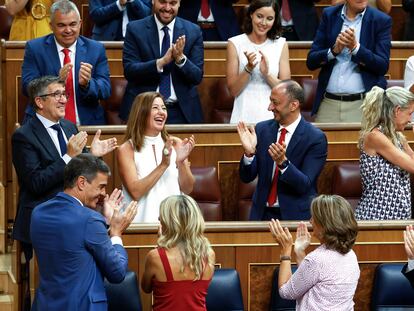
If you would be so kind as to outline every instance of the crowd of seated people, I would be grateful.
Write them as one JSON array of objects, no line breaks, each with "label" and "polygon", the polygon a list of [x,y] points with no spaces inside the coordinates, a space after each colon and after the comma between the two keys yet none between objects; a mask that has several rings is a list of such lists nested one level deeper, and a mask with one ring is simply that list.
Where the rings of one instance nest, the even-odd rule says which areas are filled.
[{"label": "crowd of seated people", "polygon": [[[288,43],[281,33],[300,37],[299,22],[295,15],[293,1],[252,0],[246,14],[244,34],[238,34],[238,29],[223,35],[219,30],[221,16],[213,0],[207,9],[204,1],[194,8],[184,0],[123,1],[90,4],[90,13],[95,22],[94,41],[80,35],[81,20],[76,4],[67,0],[57,0],[42,18],[50,18],[51,34],[28,35],[22,70],[23,91],[31,97],[25,124],[13,135],[13,161],[19,178],[20,194],[14,234],[22,229],[20,240],[24,242],[27,262],[33,257],[29,233],[32,207],[19,205],[26,200],[24,187],[32,173],[55,174],[62,177],[62,168],[69,160],[83,151],[86,143],[86,132],[77,133],[76,125],[102,125],[106,122],[100,101],[108,98],[111,92],[109,66],[100,34],[108,35],[109,40],[124,40],[123,53],[124,76],[128,80],[119,116],[127,123],[125,139],[116,154],[126,202],[139,201],[135,222],[161,222],[159,248],[147,258],[149,273],[144,275],[143,288],[161,294],[165,286],[176,280],[198,280],[201,285],[197,303],[204,304],[205,288],[213,273],[213,256],[207,240],[202,239],[202,223],[197,231],[204,244],[202,262],[187,253],[190,246],[165,238],[173,222],[173,210],[183,204],[194,210],[195,203],[186,196],[172,197],[191,192],[194,182],[188,159],[195,144],[193,136],[182,140],[168,135],[164,124],[203,123],[203,116],[197,88],[203,77],[203,41],[212,36],[228,41],[227,81],[231,94],[236,97],[231,122],[238,123],[237,129],[244,152],[240,161],[240,177],[246,183],[258,178],[250,220],[307,220],[312,216],[314,233],[323,246],[305,258],[304,250],[309,243],[309,236],[303,223],[299,226],[298,233],[303,249],[296,249],[300,269],[320,251],[331,252],[332,257],[344,255],[353,277],[352,284],[345,288],[347,305],[351,305],[359,273],[356,259],[351,249],[357,232],[354,227],[344,249],[331,244],[323,208],[333,207],[324,201],[332,198],[317,198],[311,206],[311,200],[317,195],[316,182],[325,164],[327,156],[327,142],[325,134],[303,118],[299,112],[304,100],[303,88],[290,78]],[[348,0],[324,11],[320,24],[307,29],[316,33],[306,62],[310,70],[321,69],[313,111],[318,122],[359,122],[362,107],[361,166],[364,193],[355,214],[358,219],[411,219],[408,172],[412,172],[412,151],[401,133],[412,117],[414,96],[412,92],[411,61],[407,62],[406,87],[386,89],[384,74],[388,71],[391,43],[391,17],[368,6],[367,1]],[[408,197],[399,207],[386,197],[385,210],[370,208],[378,202],[364,202],[365,198],[371,197],[369,184],[378,178],[371,175],[374,161],[391,163],[402,184],[395,189]],[[314,302],[306,297],[310,286],[299,293],[292,291],[292,283],[307,271],[290,276],[287,257],[281,266],[286,268],[281,289],[284,296],[297,299],[305,306]],[[292,241],[290,234],[273,221],[270,228],[286,256],[290,256]],[[101,156],[116,148],[116,140],[100,141],[98,133],[92,144],[92,153]],[[50,178],[47,195],[35,201],[41,203],[62,189],[62,178]],[[44,5],[14,8],[34,17],[43,14]],[[180,5],[199,13],[193,23],[180,17]],[[50,74],[58,76],[51,83],[32,90],[30,85]],[[29,158],[17,153],[32,148],[42,149],[36,156]],[[336,202],[335,207],[342,206],[350,215],[350,226],[355,224],[354,213],[348,205]],[[105,25],[105,14],[118,17],[116,23]],[[33,144],[39,140],[50,142],[47,150]],[[383,187],[397,181],[380,178]],[[38,189],[29,184],[29,196]],[[184,217],[186,210],[180,209],[178,217]],[[184,270],[190,273],[184,279],[181,274]],[[405,240],[411,242],[409,229]],[[199,209],[186,212],[200,214]],[[178,257],[183,261],[174,267]],[[173,273],[166,274],[169,266]]]}]

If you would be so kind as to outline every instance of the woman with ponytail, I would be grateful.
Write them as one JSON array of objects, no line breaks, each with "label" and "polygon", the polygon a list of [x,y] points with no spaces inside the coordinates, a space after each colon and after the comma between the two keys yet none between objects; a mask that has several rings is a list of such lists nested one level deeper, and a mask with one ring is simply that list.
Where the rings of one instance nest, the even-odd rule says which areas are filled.
[{"label": "woman with ponytail", "polygon": [[358,220],[374,220],[411,219],[411,204],[410,173],[414,173],[414,153],[402,132],[411,121],[414,108],[414,94],[401,87],[391,87],[386,90],[375,86],[367,94],[362,107],[362,118],[359,142],[360,154],[360,170],[362,179],[363,193],[355,212]]},{"label": "woman with ponytail", "polygon": [[310,244],[311,238],[306,225],[303,221],[298,225],[294,247],[295,257],[298,267],[294,274],[291,270],[291,257],[293,242],[292,236],[287,228],[282,228],[278,220],[272,220],[269,224],[270,230],[275,240],[280,246],[280,265],[278,279],[279,294],[283,298],[297,301],[296,310],[317,311],[329,310],[342,311],[353,310],[354,303],[353,298],[357,285],[360,273],[357,258],[352,248],[355,242],[358,231],[358,226],[354,216],[354,212],[349,203],[339,195],[320,195],[311,202],[311,223],[314,237],[322,244],[306,256],[305,250]]},{"label": "woman with ponytail", "polygon": [[160,222],[159,237],[157,243],[158,247],[147,254],[145,262],[145,269],[141,284],[143,290],[147,293],[153,292],[153,311],[160,311],[167,310],[172,311],[186,310],[191,311],[206,311],[206,305],[205,298],[207,294],[207,290],[214,272],[215,255],[208,240],[204,235],[205,226],[203,217],[197,203],[190,197],[186,195],[174,195],[167,198],[161,202],[159,218]]}]

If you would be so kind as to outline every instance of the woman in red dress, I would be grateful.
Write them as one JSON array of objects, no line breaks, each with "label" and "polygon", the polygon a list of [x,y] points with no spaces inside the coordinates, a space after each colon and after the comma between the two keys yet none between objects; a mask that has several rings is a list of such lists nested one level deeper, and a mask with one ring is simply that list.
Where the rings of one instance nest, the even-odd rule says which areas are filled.
[{"label": "woman in red dress", "polygon": [[147,254],[145,264],[145,269],[141,284],[143,290],[147,293],[153,292],[153,311],[173,310],[205,311],[207,290],[214,272],[215,255],[208,240],[204,235],[205,226],[203,217],[197,203],[190,197],[186,195],[175,195],[167,198],[160,204],[160,223],[159,238],[157,242],[158,247]]}]

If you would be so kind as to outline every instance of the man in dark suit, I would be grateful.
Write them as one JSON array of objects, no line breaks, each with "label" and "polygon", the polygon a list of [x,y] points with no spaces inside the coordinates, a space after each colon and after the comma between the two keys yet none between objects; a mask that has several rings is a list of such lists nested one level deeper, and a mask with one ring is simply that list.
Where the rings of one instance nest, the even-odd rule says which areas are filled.
[{"label": "man in dark suit", "polygon": [[240,31],[236,15],[233,8],[232,4],[238,2],[238,0],[182,0],[178,14],[179,17],[183,18],[199,25],[202,31],[204,41],[226,41],[231,37],[238,35]]},{"label": "man in dark suit", "polygon": [[[63,171],[66,164],[74,157],[82,152],[87,142],[87,132],[79,132],[74,124],[64,119],[67,97],[64,84],[58,77],[46,76],[33,80],[29,85],[29,92],[36,114],[12,134],[12,160],[17,174],[19,185],[19,193],[17,213],[12,233],[13,239],[20,241],[26,260],[24,275],[28,278],[29,274],[29,262],[32,257],[32,249],[30,237],[30,223],[32,211],[35,206],[51,198],[59,191],[63,190]],[[100,129],[96,134],[91,145],[91,153],[100,157],[116,148],[116,139],[100,140]],[[30,295],[28,298],[30,308]]]},{"label": "man in dark suit", "polygon": [[281,12],[282,36],[285,37],[287,41],[313,41],[319,23],[315,5],[319,0],[278,0],[279,7],[281,8]]},{"label": "man in dark suit", "polygon": [[150,0],[136,0],[132,1],[124,0],[89,0],[89,15],[94,24],[92,32],[92,39],[100,41],[122,41],[124,38],[126,30],[126,25],[131,21],[143,18],[151,14],[151,9],[152,5]]},{"label": "man in dark suit", "polygon": [[361,122],[360,107],[366,92],[370,91],[373,86],[379,86],[386,89],[386,81],[384,76],[388,70],[391,44],[391,27],[392,21],[390,17],[384,13],[370,7],[367,0],[346,0],[345,4],[326,8],[323,13],[322,19],[307,58],[307,65],[310,70],[321,69],[319,74],[317,91],[313,107],[312,114],[317,114],[316,122]]},{"label": "man in dark suit", "polygon": [[300,106],[304,101],[304,92],[300,85],[292,80],[283,80],[272,89],[268,110],[273,112],[275,118],[257,124],[255,129],[240,122],[237,129],[245,152],[240,162],[239,172],[241,180],[246,183],[251,182],[258,176],[257,186],[253,198],[253,202],[250,214],[250,220],[270,220],[271,218],[283,220],[306,220],[310,218],[310,202],[317,193],[317,179],[324,166],[327,155],[327,141],[324,133],[302,118],[300,112]]},{"label": "man in dark suit", "polygon": [[180,5],[180,0],[153,0],[153,7],[154,15],[128,24],[124,43],[123,56],[124,75],[128,81],[120,112],[121,119],[127,120],[133,101],[138,94],[148,91],[158,91],[163,95],[168,113],[167,123],[202,123],[203,117],[197,87],[203,76],[203,41],[201,32],[198,26],[176,16]]},{"label": "man in dark suit", "polygon": [[[90,154],[81,154],[71,160],[64,169],[64,192],[60,192],[52,199],[37,206],[33,211],[31,223],[31,237],[37,258],[40,276],[39,286],[31,309],[37,311],[47,310],[51,311],[76,310],[106,311],[108,307],[103,281],[103,277],[114,283],[120,283],[124,278],[127,270],[128,260],[126,251],[123,247],[121,236],[136,215],[137,209],[137,203],[133,201],[127,208],[124,213],[120,213],[122,193],[116,189],[109,197],[105,191],[110,170],[104,161]],[[99,201],[103,199],[103,215],[97,211]],[[109,226],[109,239],[107,225]]]},{"label": "man in dark suit", "polygon": [[414,226],[409,224],[404,232],[404,240],[405,250],[407,254],[408,258],[408,263],[403,267],[402,272],[406,278],[410,281],[411,285],[414,290]]},{"label": "man in dark suit", "polygon": [[[72,106],[67,105],[67,109],[71,109],[72,114],[66,113],[66,118],[77,124],[84,125],[94,125],[105,124],[105,120],[103,107],[99,104],[99,100],[109,98],[111,90],[108,64],[104,46],[99,42],[80,36],[81,19],[78,10],[73,2],[65,0],[59,0],[51,6],[51,28],[54,33],[37,39],[27,41],[22,67],[22,84],[23,92],[27,95],[28,84],[34,79],[47,75],[57,75],[67,82],[66,88],[69,93],[69,86],[75,91],[71,93],[74,99],[68,98]],[[34,116],[33,110],[29,105],[26,110],[26,119]]]}]

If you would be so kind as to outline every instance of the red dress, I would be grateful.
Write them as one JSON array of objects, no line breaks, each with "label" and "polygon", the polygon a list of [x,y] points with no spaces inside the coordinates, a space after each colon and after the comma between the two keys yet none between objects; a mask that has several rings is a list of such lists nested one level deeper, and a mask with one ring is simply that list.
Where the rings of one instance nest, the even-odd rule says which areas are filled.
[{"label": "red dress", "polygon": [[158,252],[160,256],[167,279],[165,282],[161,282],[154,279],[152,281],[154,303],[153,308],[154,311],[181,311],[185,310],[192,311],[206,311],[206,300],[207,290],[211,280],[184,280],[174,281],[170,265],[164,248],[158,248]]}]

